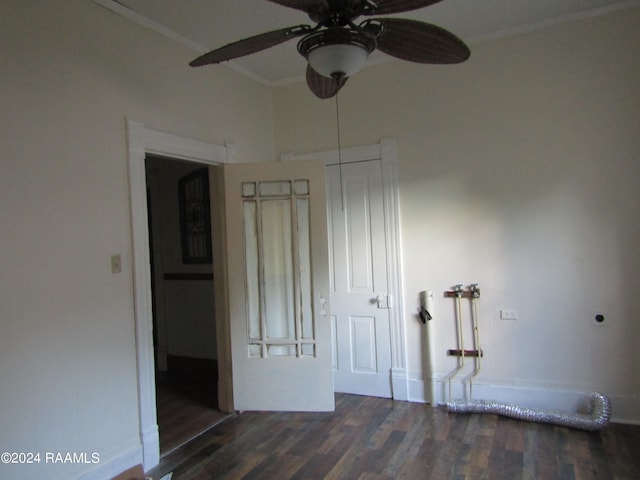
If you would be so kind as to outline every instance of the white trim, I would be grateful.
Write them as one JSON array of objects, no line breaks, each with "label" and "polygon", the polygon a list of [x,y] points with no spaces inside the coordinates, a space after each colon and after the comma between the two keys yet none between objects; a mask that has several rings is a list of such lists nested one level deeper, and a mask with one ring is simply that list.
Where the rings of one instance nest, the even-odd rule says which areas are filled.
[{"label": "white trim", "polygon": [[[346,148],[329,150],[317,152],[304,153],[300,154],[298,153],[288,152],[281,155],[281,161],[298,161],[320,159],[324,161],[326,166],[336,164],[340,161],[346,163],[371,160],[378,159],[382,159],[381,147],[382,143],[370,145]],[[387,157],[386,161],[393,161]]]},{"label": "white trim", "polygon": [[145,153],[208,164],[212,165],[216,165],[227,162],[227,150],[229,146],[222,147],[197,140],[144,128],[144,143]]},{"label": "white trim", "polygon": [[388,288],[393,302],[390,310],[391,360],[391,376],[393,398],[397,400],[409,400],[409,387],[406,369],[406,343],[404,319],[403,290],[402,285],[399,199],[397,173],[397,148],[395,139],[391,138],[382,140],[377,144],[335,150],[298,154],[288,152],[280,156],[282,161],[291,161],[317,159],[323,159],[326,165],[336,164],[339,160],[344,163],[381,159],[382,173],[387,250]]},{"label": "white trim", "polygon": [[212,165],[226,163],[228,156],[227,148],[150,129],[143,124],[127,118],[126,126],[127,131],[133,261],[134,291],[134,307],[138,371],[140,439],[142,450],[142,463],[145,471],[159,464],[159,438],[157,422],[155,394],[155,381],[152,322],[151,281],[149,249],[145,162],[146,153]]},{"label": "white trim", "polygon": [[530,23],[483,34],[473,36],[465,39],[468,44],[475,44],[517,35],[529,33],[581,20],[588,18],[606,14],[621,10],[640,6],[640,0],[626,0],[609,5],[593,8]]},{"label": "white trim", "polygon": [[384,197],[384,204],[386,229],[388,287],[393,303],[390,310],[392,369],[395,373],[392,377],[393,398],[399,400],[408,400],[408,378],[406,372],[406,339],[405,334],[402,277],[402,256],[401,251],[399,198],[397,172],[397,147],[395,139],[383,139],[380,144],[380,151],[382,162],[382,174]]},{"label": "white trim", "polygon": [[114,0],[92,0],[97,4],[109,10],[122,16],[128,20],[158,33],[168,39],[179,44],[187,47],[200,54],[206,53],[210,50],[198,43],[178,33],[172,29],[161,24],[145,16]]},{"label": "white trim", "polygon": [[[391,375],[392,397],[394,400],[407,401],[409,400],[409,384],[408,377],[406,369],[402,368],[391,368]],[[393,346],[392,348],[392,355],[393,353]]]},{"label": "white trim", "polygon": [[122,453],[111,459],[105,462],[101,461],[99,465],[91,471],[84,474],[77,478],[77,480],[102,480],[114,477],[134,466],[141,464],[142,458],[142,450],[140,446],[134,447],[136,448],[126,450]]}]

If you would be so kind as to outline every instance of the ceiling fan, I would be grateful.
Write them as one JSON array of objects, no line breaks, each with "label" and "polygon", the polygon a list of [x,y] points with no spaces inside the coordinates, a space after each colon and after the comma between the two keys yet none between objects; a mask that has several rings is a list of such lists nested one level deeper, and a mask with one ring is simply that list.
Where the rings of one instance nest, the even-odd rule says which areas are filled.
[{"label": "ceiling fan", "polygon": [[297,49],[308,61],[306,76],[307,85],[316,96],[323,99],[335,96],[350,76],[364,66],[369,54],[376,49],[403,60],[428,64],[452,64],[464,62],[470,55],[469,48],[457,36],[438,26],[415,20],[396,18],[369,18],[357,25],[353,22],[360,16],[387,15],[413,10],[437,3],[442,0],[267,0],[277,4],[305,12],[316,25],[299,25],[271,31],[234,42],[205,54],[189,63],[193,67],[218,63],[254,53],[277,45],[296,37],[301,37]]}]

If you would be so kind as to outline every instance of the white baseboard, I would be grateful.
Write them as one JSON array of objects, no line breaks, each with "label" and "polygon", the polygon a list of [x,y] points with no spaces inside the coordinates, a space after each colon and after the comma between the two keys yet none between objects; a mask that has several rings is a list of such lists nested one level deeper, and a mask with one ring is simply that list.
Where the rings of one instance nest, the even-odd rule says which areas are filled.
[{"label": "white baseboard", "polygon": [[159,441],[159,432],[157,423],[154,423],[152,427],[143,432],[142,437],[143,459],[142,464],[145,472],[158,465],[160,460]]},{"label": "white baseboard", "polygon": [[141,464],[145,472],[159,464],[159,435],[157,425],[155,425],[142,435],[142,444],[131,447],[123,447],[122,452],[117,454],[106,461],[101,460],[99,464],[93,469],[77,478],[77,480],[102,480],[112,478],[132,467]]},{"label": "white baseboard", "polygon": [[94,469],[80,476],[77,480],[100,480],[109,479],[114,477],[130,468],[142,463],[142,446],[138,446],[127,450],[104,462],[101,461]]},{"label": "white baseboard", "polygon": [[[487,384],[476,382],[473,386],[473,399],[480,399],[491,400],[534,408],[553,409],[575,412],[581,407],[591,391],[567,391],[558,389],[546,388]],[[610,399],[612,407],[611,422],[640,425],[640,394],[622,394],[600,391]],[[409,401],[421,403],[429,403],[429,384],[423,379],[414,374],[409,376],[408,383],[408,396]],[[437,380],[436,385],[436,399],[438,405],[445,405],[449,397],[449,385],[447,381]],[[469,398],[469,385],[458,382],[452,382],[451,389],[451,398],[456,399]]]}]

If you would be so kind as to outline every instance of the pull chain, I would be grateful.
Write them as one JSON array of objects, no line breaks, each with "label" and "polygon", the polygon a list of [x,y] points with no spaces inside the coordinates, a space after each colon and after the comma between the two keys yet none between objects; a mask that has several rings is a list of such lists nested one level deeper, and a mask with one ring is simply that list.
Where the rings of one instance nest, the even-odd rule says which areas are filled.
[{"label": "pull chain", "polygon": [[[338,153],[339,176],[340,186],[341,208],[344,213],[345,205],[342,168],[341,146],[339,108],[338,93],[337,91],[335,96],[336,102],[336,117],[337,131]],[[339,83],[340,79],[336,75],[335,79],[336,83],[336,91],[339,87]]]}]

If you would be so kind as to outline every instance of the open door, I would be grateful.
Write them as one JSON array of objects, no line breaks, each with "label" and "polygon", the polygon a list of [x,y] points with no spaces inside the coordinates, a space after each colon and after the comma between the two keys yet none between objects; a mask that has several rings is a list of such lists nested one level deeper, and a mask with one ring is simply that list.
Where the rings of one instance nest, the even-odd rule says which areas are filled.
[{"label": "open door", "polygon": [[324,166],[323,161],[305,162],[238,164],[224,164],[224,182],[226,229],[226,264],[229,328],[231,348],[233,387],[233,402],[235,410],[334,411],[329,308],[328,258]]}]

